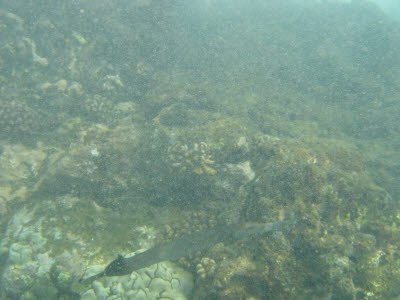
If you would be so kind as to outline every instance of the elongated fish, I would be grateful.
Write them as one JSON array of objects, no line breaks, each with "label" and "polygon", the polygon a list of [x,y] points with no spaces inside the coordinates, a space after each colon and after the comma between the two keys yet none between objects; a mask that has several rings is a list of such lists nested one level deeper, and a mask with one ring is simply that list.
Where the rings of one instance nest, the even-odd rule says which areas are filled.
[{"label": "elongated fish", "polygon": [[173,261],[198,251],[205,250],[220,242],[229,243],[246,238],[267,233],[273,231],[281,231],[294,223],[292,222],[283,221],[272,223],[245,223],[230,225],[221,225],[208,229],[197,231],[191,234],[187,234],[163,244],[158,245],[145,251],[130,257],[125,257],[121,255],[113,261],[101,272],[93,276],[81,280],[81,282],[91,282],[105,276],[117,276],[128,275],[134,271],[166,260]]}]

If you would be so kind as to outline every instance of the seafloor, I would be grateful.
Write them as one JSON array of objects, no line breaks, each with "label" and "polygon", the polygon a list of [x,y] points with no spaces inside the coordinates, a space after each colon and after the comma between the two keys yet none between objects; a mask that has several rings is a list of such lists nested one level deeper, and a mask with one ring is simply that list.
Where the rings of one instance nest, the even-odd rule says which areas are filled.
[{"label": "seafloor", "polygon": [[[107,1],[3,1],[0,5],[0,299],[398,299],[400,292],[400,95],[400,25],[364,1],[343,2],[329,1],[302,5],[297,1],[220,1],[215,8],[212,1],[158,1],[153,0]],[[272,222],[294,219],[295,225],[285,230],[214,246],[174,262],[163,262],[126,276],[102,278],[88,285],[78,283],[84,273],[100,271],[119,254],[129,254],[197,230],[211,228],[218,224],[244,222]]]}]

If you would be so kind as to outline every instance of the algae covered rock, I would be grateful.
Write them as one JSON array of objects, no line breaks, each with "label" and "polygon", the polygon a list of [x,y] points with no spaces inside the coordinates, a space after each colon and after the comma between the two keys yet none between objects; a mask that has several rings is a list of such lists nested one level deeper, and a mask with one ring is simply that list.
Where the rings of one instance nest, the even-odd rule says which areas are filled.
[{"label": "algae covered rock", "polygon": [[[310,147],[315,141],[309,140],[301,144],[285,139],[264,138],[258,143],[253,158],[253,168],[256,175],[255,179],[247,184],[241,196],[246,198],[240,213],[240,218],[251,221],[260,220],[289,219],[296,220],[295,225],[284,231],[244,240],[233,245],[215,246],[207,252],[207,257],[214,260],[213,272],[204,278],[202,271],[197,274],[195,294],[198,299],[210,297],[250,297],[311,298],[317,295],[324,297],[332,296],[342,299],[350,299],[361,296],[386,297],[397,293],[397,287],[383,283],[387,278],[384,272],[394,274],[390,266],[398,264],[396,255],[398,247],[394,246],[399,235],[397,212],[394,203],[383,189],[376,186],[364,170],[362,158],[352,147],[342,143],[334,148],[332,142],[319,140],[319,145]],[[342,164],[351,155],[351,164]]]},{"label": "algae covered rock", "polygon": [[110,205],[103,201],[112,195],[119,196],[134,188],[133,184],[135,159],[134,152],[140,142],[141,134],[140,130],[133,124],[122,125],[112,129],[103,124],[98,124],[81,129],[77,134],[81,137],[75,143],[71,144],[68,152],[64,152],[60,159],[51,164],[37,189],[36,193],[43,195],[58,195],[71,194],[87,196],[96,196],[99,202],[103,205]]},{"label": "algae covered rock", "polygon": [[41,123],[39,115],[37,111],[29,107],[25,104],[19,103],[15,101],[8,103],[3,100],[0,104],[0,125],[1,129],[0,134],[0,138],[4,139],[4,138],[8,139],[12,141],[20,141],[31,137],[32,136],[38,135],[41,128]]},{"label": "algae covered rock", "polygon": [[21,144],[10,145],[6,144],[1,146],[0,163],[0,196],[3,200],[1,207],[4,209],[6,204],[11,204],[15,200],[23,202],[26,201],[26,196],[35,189],[36,184],[40,181],[50,162],[57,157],[57,151],[50,154],[51,150],[42,144],[33,150]]},{"label": "algae covered rock", "polygon": [[[196,1],[173,5],[168,1],[121,1],[111,0],[95,7],[84,1],[48,1],[39,8],[31,1],[5,1],[0,11],[0,28],[3,43],[0,52],[0,227],[3,231],[0,244],[1,297],[7,299],[49,299],[82,296],[87,299],[146,298],[203,299],[391,299],[399,296],[399,168],[398,141],[399,27],[366,1],[318,1],[302,4],[296,0],[285,6],[279,1],[232,1],[221,10],[208,3],[193,10]],[[179,263],[185,270],[169,263],[161,263],[124,277],[104,278],[87,287],[74,289],[86,266],[104,266],[119,253],[126,253],[221,223],[254,222],[272,222],[287,219],[290,228],[232,243],[214,245],[211,249],[183,258]]]},{"label": "algae covered rock", "polygon": [[[146,182],[151,182],[147,189],[157,200],[157,204],[165,204],[169,202],[179,203],[185,205],[200,203],[205,199],[222,200],[228,200],[238,192],[240,186],[252,180],[254,176],[249,158],[253,139],[253,131],[232,119],[218,119],[218,115],[210,114],[205,115],[201,122],[188,126],[176,126],[162,122],[163,112],[162,113],[156,118],[152,136],[146,139],[142,150],[139,154],[141,170],[141,174]],[[202,116],[200,111],[198,117]]]}]

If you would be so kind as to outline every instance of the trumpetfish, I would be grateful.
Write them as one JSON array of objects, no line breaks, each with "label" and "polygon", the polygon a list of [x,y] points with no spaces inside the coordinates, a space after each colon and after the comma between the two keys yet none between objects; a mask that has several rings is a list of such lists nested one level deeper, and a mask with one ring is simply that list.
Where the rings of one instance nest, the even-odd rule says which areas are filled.
[{"label": "trumpetfish", "polygon": [[282,231],[295,222],[281,221],[272,223],[242,223],[230,225],[218,225],[212,228],[202,230],[187,234],[165,243],[154,246],[154,247],[130,257],[126,257],[119,255],[116,259],[106,266],[102,272],[84,279],[79,280],[83,283],[91,282],[105,276],[119,276],[131,274],[133,271],[141,269],[163,261],[173,261],[199,251],[205,250],[216,244],[221,242],[226,243],[232,243],[234,241],[275,231]]}]

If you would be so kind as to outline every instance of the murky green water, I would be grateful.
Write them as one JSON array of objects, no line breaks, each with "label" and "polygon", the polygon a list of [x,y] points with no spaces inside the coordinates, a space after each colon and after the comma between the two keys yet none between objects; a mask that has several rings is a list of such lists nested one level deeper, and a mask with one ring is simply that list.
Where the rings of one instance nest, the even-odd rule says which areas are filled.
[{"label": "murky green water", "polygon": [[[2,1],[0,9],[0,298],[10,299],[393,299],[399,297],[400,243],[399,217],[400,141],[400,29],[397,2],[379,2],[381,8],[368,1],[285,1],[205,0],[185,1],[127,0],[120,1],[81,0],[77,1]],[[99,273],[120,254],[129,257],[139,250],[148,250],[155,264],[123,276],[105,276],[89,283],[79,280]],[[239,231],[236,235],[226,228],[266,228],[266,223],[287,224],[278,230]],[[228,240],[224,234],[214,235],[215,228],[222,228],[236,237]]]}]

